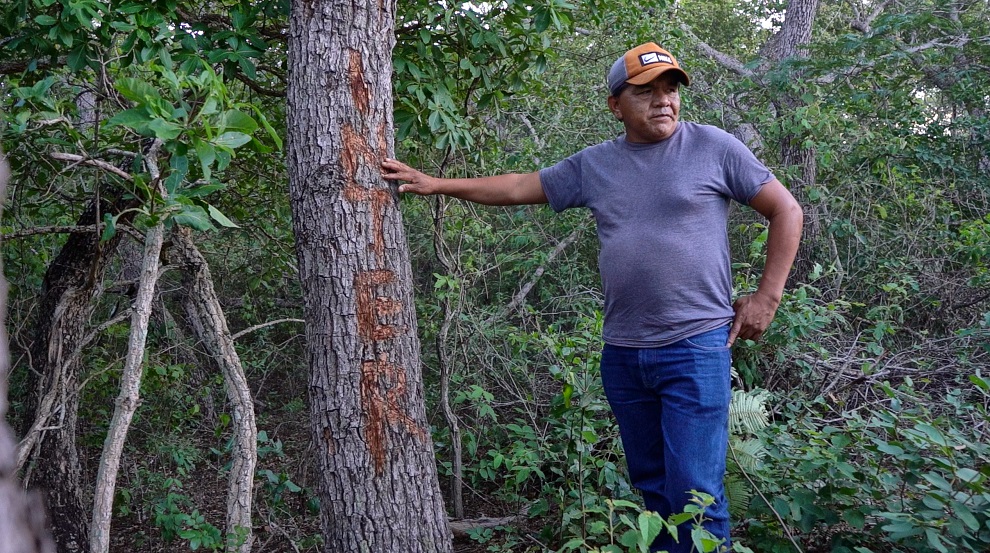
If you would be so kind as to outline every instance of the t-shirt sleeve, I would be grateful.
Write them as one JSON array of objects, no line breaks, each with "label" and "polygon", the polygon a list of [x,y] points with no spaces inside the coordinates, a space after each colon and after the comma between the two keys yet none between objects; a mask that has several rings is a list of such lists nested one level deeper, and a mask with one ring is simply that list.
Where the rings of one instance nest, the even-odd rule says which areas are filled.
[{"label": "t-shirt sleeve", "polygon": [[752,153],[748,147],[735,137],[725,132],[725,150],[723,165],[725,169],[726,183],[731,197],[742,204],[749,205],[750,201],[757,195],[764,185],[775,178],[773,173]]},{"label": "t-shirt sleeve", "polygon": [[582,151],[561,161],[554,165],[540,170],[539,174],[542,187],[552,209],[557,213],[569,208],[584,206],[581,163]]}]

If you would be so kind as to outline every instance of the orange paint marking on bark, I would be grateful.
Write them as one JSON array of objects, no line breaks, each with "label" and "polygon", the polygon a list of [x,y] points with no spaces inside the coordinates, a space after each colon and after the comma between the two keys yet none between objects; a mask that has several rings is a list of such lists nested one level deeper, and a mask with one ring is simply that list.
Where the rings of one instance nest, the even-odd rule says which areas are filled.
[{"label": "orange paint marking on bark", "polygon": [[349,61],[348,74],[351,93],[356,108],[363,114],[368,114],[369,108],[369,93],[367,85],[365,81],[362,66],[362,59],[361,52],[357,50],[351,50],[349,54]]},{"label": "orange paint marking on bark", "polygon": [[388,128],[383,120],[378,128],[377,136],[378,142],[378,150],[382,158],[388,157]]},{"label": "orange paint marking on bark", "polygon": [[343,146],[342,159],[346,180],[343,192],[345,199],[353,203],[369,202],[371,208],[373,236],[369,249],[373,250],[380,261],[383,257],[385,251],[384,228],[383,221],[386,207],[393,200],[391,192],[387,189],[373,189],[361,187],[357,181],[357,172],[362,162],[371,167],[377,167],[377,157],[371,148],[366,137],[356,132],[351,125],[345,124],[342,129]]},{"label": "orange paint marking on bark", "polygon": [[384,324],[379,320],[383,317],[400,313],[402,309],[402,303],[392,298],[377,296],[376,288],[397,281],[396,276],[392,271],[384,270],[373,270],[360,273],[355,277],[355,289],[357,293],[357,323],[359,336],[367,343],[371,343],[391,339],[405,332],[406,326]]},{"label": "orange paint marking on bark", "polygon": [[373,151],[366,136],[356,131],[353,125],[345,122],[342,127],[342,136],[343,144],[342,161],[347,179],[347,184],[357,186],[357,172],[362,162],[377,169],[378,156]]},{"label": "orange paint marking on bark", "polygon": [[380,353],[377,359],[362,362],[361,371],[360,392],[365,415],[365,434],[376,473],[380,475],[384,470],[388,454],[387,431],[390,426],[404,428],[409,433],[421,441],[425,439],[425,431],[410,416],[404,406],[406,399],[406,372],[402,367],[388,362],[386,353]]}]

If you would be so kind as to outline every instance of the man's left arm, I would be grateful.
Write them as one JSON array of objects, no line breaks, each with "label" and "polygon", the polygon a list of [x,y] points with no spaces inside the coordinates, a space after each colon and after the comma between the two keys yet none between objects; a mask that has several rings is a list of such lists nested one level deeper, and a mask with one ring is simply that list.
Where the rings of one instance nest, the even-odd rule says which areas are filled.
[{"label": "man's left arm", "polygon": [[765,267],[757,291],[751,295],[739,297],[733,305],[735,316],[728,340],[730,347],[737,338],[758,340],[771,323],[782,298],[784,287],[799,245],[803,224],[803,213],[801,207],[791,194],[776,178],[763,185],[759,193],[751,200],[750,205],[768,220],[769,226]]}]

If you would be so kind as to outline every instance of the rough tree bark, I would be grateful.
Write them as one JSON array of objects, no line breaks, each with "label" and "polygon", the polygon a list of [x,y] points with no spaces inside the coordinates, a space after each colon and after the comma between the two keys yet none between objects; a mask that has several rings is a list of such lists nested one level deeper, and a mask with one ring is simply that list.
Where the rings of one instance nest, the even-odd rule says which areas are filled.
[{"label": "rough tree bark", "polygon": [[[822,234],[821,219],[807,192],[817,183],[817,161],[815,149],[804,146],[798,138],[789,135],[783,137],[780,144],[781,162],[783,166],[798,168],[795,175],[788,184],[791,191],[802,206],[804,213],[804,227],[803,236],[795,264],[794,278],[802,279],[811,272],[816,260],[823,258],[817,251],[821,246]],[[807,46],[811,40],[813,24],[817,13],[819,0],[788,0],[786,16],[781,28],[760,51],[765,60],[775,63],[788,58],[805,55]],[[799,92],[792,94],[783,94],[778,99],[778,111],[791,111],[804,103]],[[801,74],[792,76],[791,82],[801,82]]]},{"label": "rough tree bark", "polygon": [[[10,361],[6,328],[6,313],[7,285],[0,262],[0,553],[54,553],[54,544],[45,527],[45,514],[42,499],[38,494],[26,494],[17,479],[16,444],[12,429],[6,424],[7,402],[7,377],[10,367]],[[0,150],[0,207],[6,198],[5,193],[10,174],[4,153]]]},{"label": "rough tree bark", "polygon": [[381,177],[379,163],[392,149],[391,51],[394,45],[394,1],[307,0],[294,2],[290,14],[288,116],[290,190],[300,278],[303,291],[310,379],[311,422],[319,472],[325,550],[334,552],[385,551],[420,552],[451,551],[451,541],[437,478],[432,443],[426,419],[409,255],[395,192]]},{"label": "rough tree bark", "polygon": [[[43,490],[52,522],[53,535],[60,550],[69,553],[84,551],[89,543],[88,510],[84,506],[81,468],[76,445],[76,420],[78,409],[78,380],[81,344],[97,300],[103,292],[102,280],[118,244],[118,237],[101,243],[98,228],[90,232],[73,232],[45,273],[31,350],[31,370],[29,376],[29,388],[32,392],[28,399],[25,412],[34,414],[21,429],[22,441],[19,447],[18,460],[27,459],[29,452],[34,452],[25,480],[33,487]],[[104,194],[97,194],[78,220],[78,227],[95,227],[105,213],[125,213],[117,223],[129,224],[134,214],[126,211],[137,204],[133,197],[112,186],[102,187]]]},{"label": "rough tree bark", "polygon": [[253,540],[251,516],[253,501],[253,485],[257,455],[257,430],[252,395],[221,305],[214,288],[209,266],[193,240],[190,229],[177,226],[172,235],[173,239],[171,251],[174,260],[182,269],[184,294],[183,308],[197,338],[220,368],[224,378],[233,415],[234,441],[227,499],[226,531],[228,538],[227,551],[250,553]]}]

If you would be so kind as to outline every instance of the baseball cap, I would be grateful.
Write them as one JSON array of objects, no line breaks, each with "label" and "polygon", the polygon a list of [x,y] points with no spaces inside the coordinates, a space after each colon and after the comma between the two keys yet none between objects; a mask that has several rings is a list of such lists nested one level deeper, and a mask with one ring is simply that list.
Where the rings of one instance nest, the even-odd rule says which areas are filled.
[{"label": "baseball cap", "polygon": [[608,85],[611,96],[617,96],[626,84],[642,85],[650,82],[667,71],[676,71],[684,85],[690,85],[690,79],[686,72],[682,70],[673,55],[653,42],[649,42],[638,46],[628,51],[616,60],[608,74]]}]

